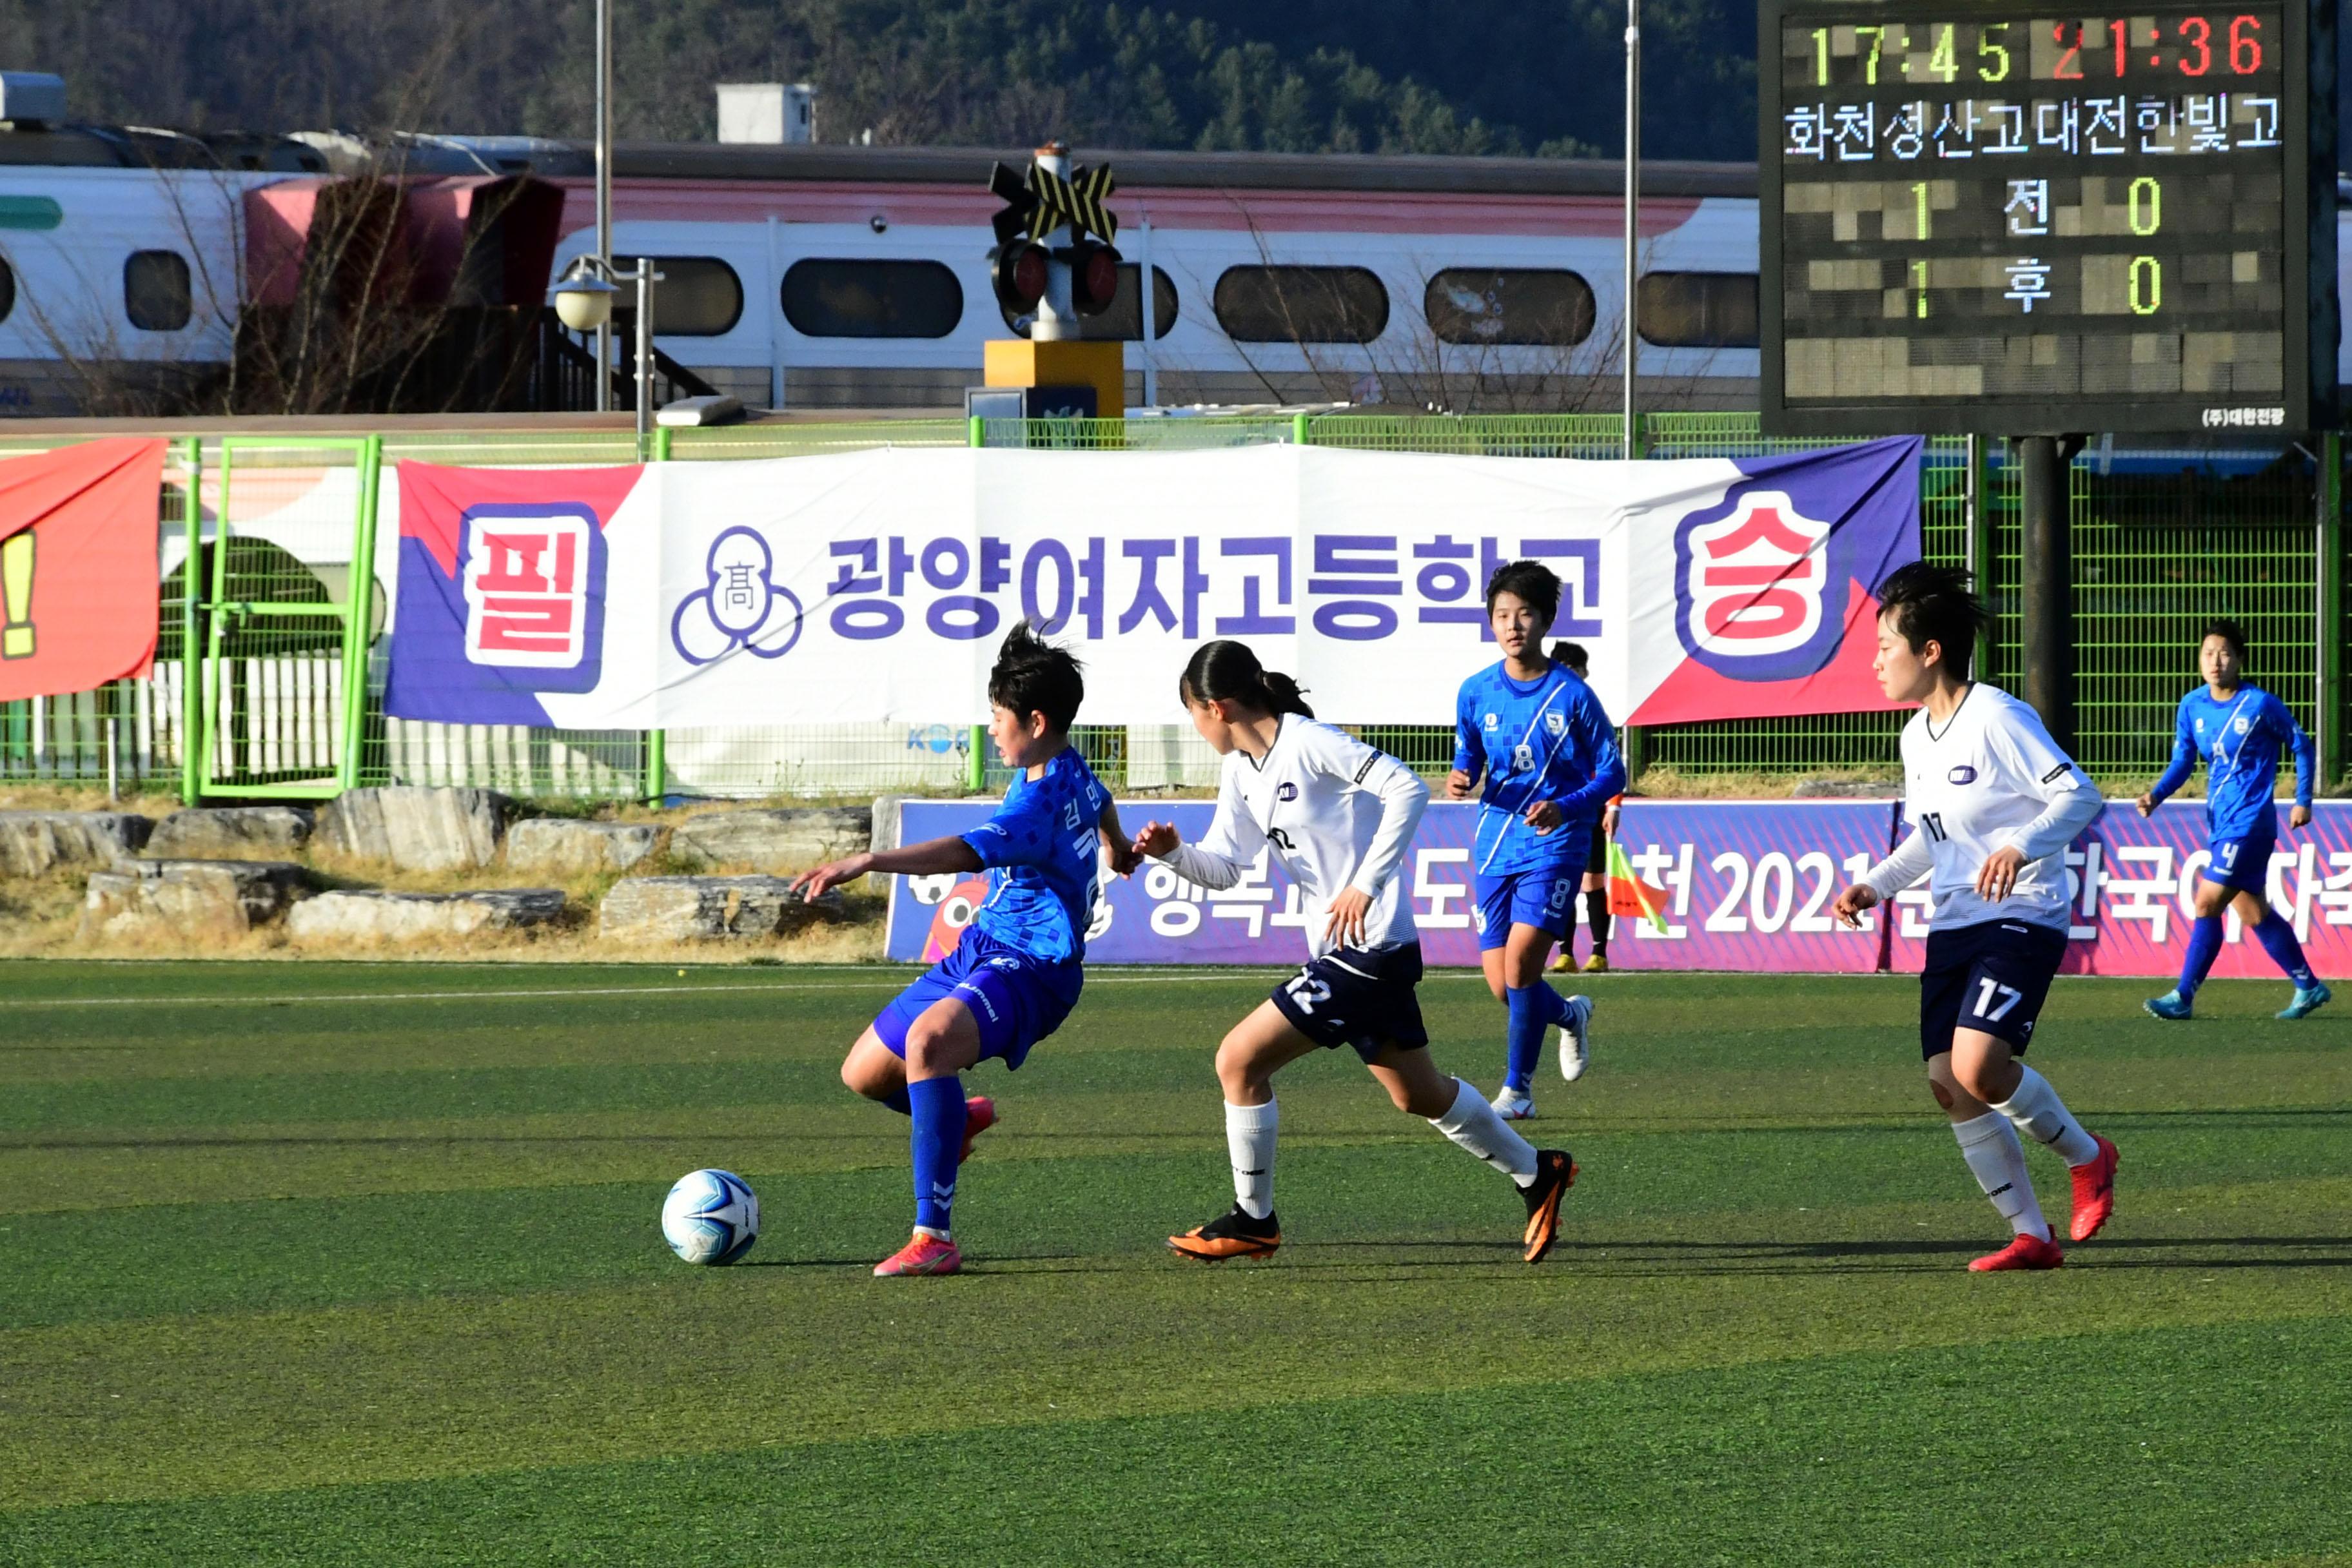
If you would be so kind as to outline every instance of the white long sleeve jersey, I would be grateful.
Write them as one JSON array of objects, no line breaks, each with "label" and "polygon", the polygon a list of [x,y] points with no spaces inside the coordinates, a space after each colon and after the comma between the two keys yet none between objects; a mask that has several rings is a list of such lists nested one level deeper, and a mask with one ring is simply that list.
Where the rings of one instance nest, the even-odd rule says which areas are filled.
[{"label": "white long sleeve jersey", "polygon": [[1229,889],[1246,876],[1261,852],[1269,847],[1299,890],[1311,956],[1320,957],[1338,946],[1324,934],[1329,901],[1351,885],[1372,899],[1360,947],[1377,951],[1417,941],[1417,931],[1398,869],[1430,795],[1426,785],[1399,761],[1327,724],[1294,715],[1283,715],[1272,747],[1261,761],[1237,749],[1223,760],[1218,805],[1212,825],[1199,845],[1181,845],[1161,858],[1181,877],[1211,889]]},{"label": "white long sleeve jersey", "polygon": [[[2005,692],[1977,683],[1939,731],[1923,708],[1909,720],[1900,737],[1911,835],[1863,879],[1884,900],[1932,871],[1930,925],[1940,930],[2006,918],[2065,931],[2070,923],[2063,850],[2104,809],[2101,794],[2053,742],[2032,708]],[[1995,902],[1978,895],[1974,885],[1985,859],[2001,847],[2014,847],[2027,859],[2009,897]]]}]

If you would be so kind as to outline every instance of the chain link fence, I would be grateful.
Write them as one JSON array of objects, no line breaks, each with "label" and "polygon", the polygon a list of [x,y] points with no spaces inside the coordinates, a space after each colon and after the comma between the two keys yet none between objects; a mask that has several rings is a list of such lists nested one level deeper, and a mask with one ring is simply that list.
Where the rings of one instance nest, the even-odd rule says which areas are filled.
[{"label": "chain link fence", "polygon": [[[638,797],[652,794],[816,797],[1002,789],[1004,778],[960,722],[743,727],[649,733],[427,724],[383,716],[385,592],[396,577],[397,539],[377,537],[370,573],[353,573],[361,445],[238,437],[175,443],[160,512],[162,626],[154,678],[64,697],[0,703],[0,779],[163,787],[196,783],[207,793],[331,793],[339,782],[478,785],[542,799]],[[2322,685],[2322,649],[2340,664],[2344,628],[2322,624],[2321,604],[2352,565],[2324,525],[2319,465],[2304,450],[2167,455],[2091,448],[2071,472],[2078,757],[2094,774],[2124,784],[2159,772],[2169,751],[2174,704],[2197,678],[2194,646],[2205,620],[2226,614],[2250,632],[2250,673],[2312,724]],[[1612,415],[1455,417],[1349,414],[1038,421],[942,419],[746,426],[659,433],[652,457],[682,462],[789,457],[881,447],[980,445],[1134,453],[1291,441],[1350,449],[1612,459],[1622,454],[1622,423]],[[2021,681],[2019,481],[1999,444],[1938,437],[1927,444],[1922,537],[1928,558],[1975,565],[1996,614],[1984,673],[2011,689]],[[1856,713],[1654,727],[1626,738],[1640,761],[1685,776],[1893,771],[1902,714]],[[498,467],[588,467],[636,461],[636,440],[625,432],[458,432],[383,437],[380,489],[393,494],[401,460]],[[1123,790],[1211,785],[1217,759],[1183,726],[1081,727],[1074,739],[1107,782]],[[1639,450],[1654,458],[1750,457],[1820,444],[1763,439],[1752,414],[1655,414],[1641,422]],[[1449,766],[1453,740],[1444,724],[1365,726],[1365,736],[1431,776]],[[196,693],[184,677],[189,506],[199,521],[196,636],[213,658]],[[341,641],[351,618],[364,619],[365,701],[341,689]],[[188,757],[190,702],[214,704],[211,758]],[[352,723],[360,726],[347,778],[336,771]],[[0,456],[55,443],[0,442]]]}]

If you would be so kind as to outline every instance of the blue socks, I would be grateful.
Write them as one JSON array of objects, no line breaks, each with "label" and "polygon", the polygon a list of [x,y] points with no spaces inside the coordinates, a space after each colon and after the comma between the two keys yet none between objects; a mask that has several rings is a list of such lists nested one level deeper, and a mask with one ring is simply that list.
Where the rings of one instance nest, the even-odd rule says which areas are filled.
[{"label": "blue socks", "polygon": [[1525,1092],[1528,1089],[1538,1059],[1544,1031],[1565,1015],[1566,1002],[1541,979],[1528,987],[1506,987],[1508,1010],[1507,1087]]},{"label": "blue socks", "polygon": [[2194,920],[2177,993],[2183,1002],[2190,1002],[2205,980],[2219,953],[2223,939],[2223,916],[2216,915]]},{"label": "blue socks", "polygon": [[912,1115],[911,1148],[916,1205],[916,1226],[944,1237],[949,1235],[958,1166],[966,1123],[964,1090],[960,1078],[953,1075],[911,1082],[907,1090]]},{"label": "blue socks", "polygon": [[909,1089],[903,1085],[890,1094],[877,1101],[902,1115],[912,1115]]},{"label": "blue socks", "polygon": [[2291,924],[2273,910],[2266,908],[2263,920],[2254,928],[2254,933],[2269,955],[2299,990],[2307,990],[2316,983]]}]

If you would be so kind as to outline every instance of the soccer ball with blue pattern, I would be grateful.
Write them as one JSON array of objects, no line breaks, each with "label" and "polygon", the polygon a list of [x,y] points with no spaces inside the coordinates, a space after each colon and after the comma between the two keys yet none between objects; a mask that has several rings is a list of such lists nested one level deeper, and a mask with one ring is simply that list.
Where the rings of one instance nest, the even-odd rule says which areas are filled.
[{"label": "soccer ball with blue pattern", "polygon": [[759,1205],[755,1194],[742,1178],[724,1170],[706,1169],[691,1173],[673,1185],[662,1208],[662,1227],[665,1237],[679,1258],[692,1264],[719,1266],[735,1262],[751,1248],[759,1229]]}]

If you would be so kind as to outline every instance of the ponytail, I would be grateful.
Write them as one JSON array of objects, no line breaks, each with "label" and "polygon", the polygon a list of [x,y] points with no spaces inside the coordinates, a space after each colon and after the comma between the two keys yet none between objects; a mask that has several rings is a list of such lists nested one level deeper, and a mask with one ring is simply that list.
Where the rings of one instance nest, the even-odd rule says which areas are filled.
[{"label": "ponytail", "polygon": [[1219,640],[1204,644],[1194,652],[1180,679],[1180,699],[1187,703],[1233,700],[1272,715],[1290,713],[1311,719],[1314,715],[1296,680],[1288,675],[1264,669],[1254,652],[1239,641]]}]

